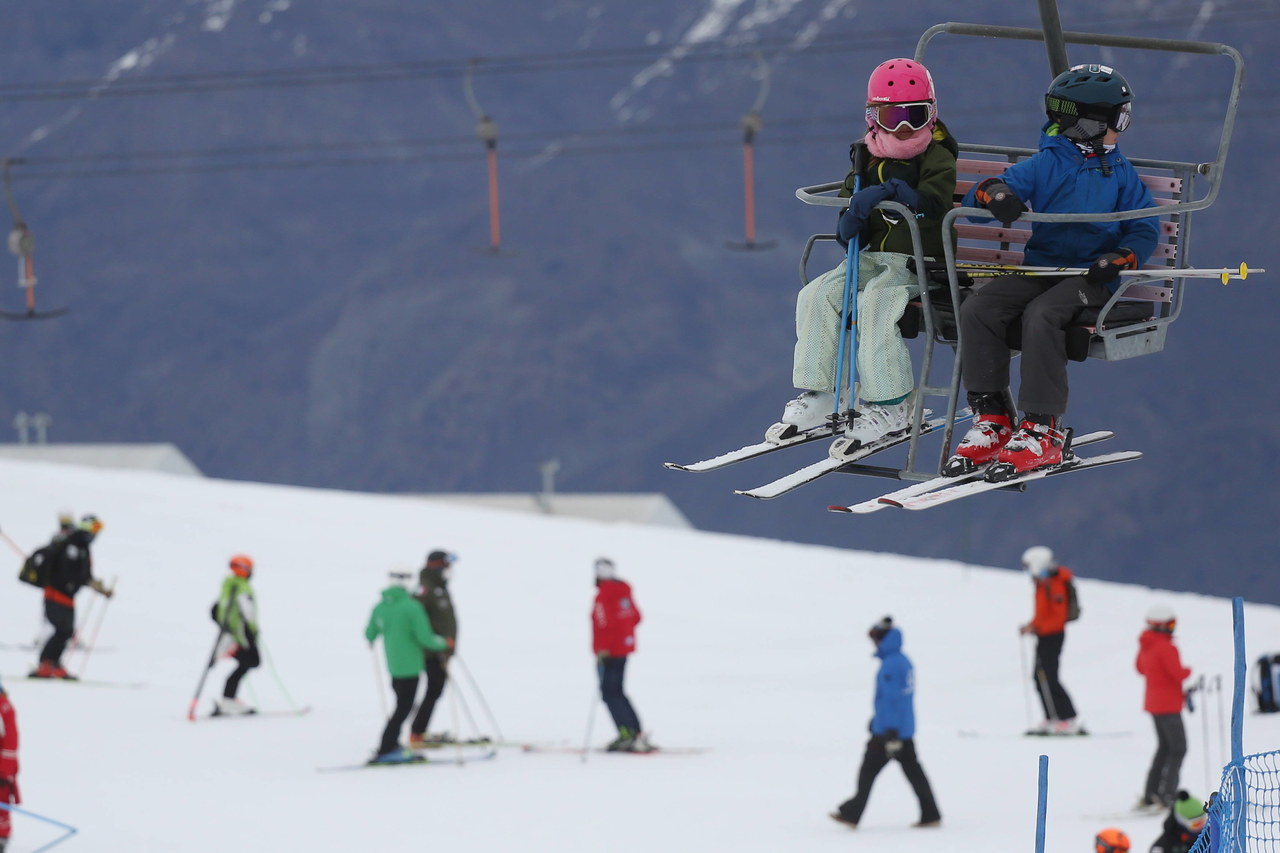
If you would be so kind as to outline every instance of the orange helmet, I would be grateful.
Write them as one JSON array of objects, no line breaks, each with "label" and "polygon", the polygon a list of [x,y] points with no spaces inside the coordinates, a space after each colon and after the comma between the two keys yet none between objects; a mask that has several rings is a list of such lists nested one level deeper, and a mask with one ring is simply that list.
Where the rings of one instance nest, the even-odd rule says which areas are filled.
[{"label": "orange helmet", "polygon": [[243,578],[248,578],[252,573],[254,566],[254,562],[249,556],[242,554],[237,554],[230,559],[229,566],[232,572],[236,575]]},{"label": "orange helmet", "polygon": [[1095,838],[1096,853],[1127,853],[1130,849],[1130,840],[1124,832],[1115,828],[1107,828],[1100,831]]}]

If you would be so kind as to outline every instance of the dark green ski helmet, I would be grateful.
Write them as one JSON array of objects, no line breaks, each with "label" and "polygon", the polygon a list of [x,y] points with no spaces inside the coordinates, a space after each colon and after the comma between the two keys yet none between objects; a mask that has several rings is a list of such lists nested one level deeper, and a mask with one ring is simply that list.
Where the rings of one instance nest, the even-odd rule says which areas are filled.
[{"label": "dark green ski helmet", "polygon": [[1132,92],[1125,78],[1109,66],[1093,64],[1075,66],[1057,76],[1052,82],[1045,96],[1045,108],[1049,119],[1059,125],[1065,135],[1073,139],[1089,141],[1103,137],[1108,127],[1122,133],[1130,124]]}]

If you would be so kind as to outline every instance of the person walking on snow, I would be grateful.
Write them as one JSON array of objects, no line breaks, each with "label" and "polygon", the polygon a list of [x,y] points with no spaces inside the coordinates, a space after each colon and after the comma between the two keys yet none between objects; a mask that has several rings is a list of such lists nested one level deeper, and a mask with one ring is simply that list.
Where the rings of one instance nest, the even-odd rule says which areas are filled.
[{"label": "person walking on snow", "polygon": [[1086,733],[1077,719],[1077,712],[1059,677],[1060,659],[1065,639],[1065,628],[1070,615],[1070,586],[1073,576],[1068,568],[1057,564],[1051,550],[1044,546],[1034,546],[1023,552],[1022,563],[1034,584],[1034,610],[1032,620],[1019,628],[1020,635],[1032,634],[1036,637],[1035,664],[1032,679],[1044,710],[1045,720],[1030,733],[1053,735],[1073,735]]},{"label": "person walking on snow", "polygon": [[75,613],[74,596],[84,585],[109,599],[114,593],[93,576],[90,546],[104,525],[95,515],[85,515],[75,529],[65,534],[57,534],[45,559],[48,566],[47,580],[44,589],[45,615],[55,631],[41,650],[38,665],[29,675],[34,678],[74,679],[62,665],[61,657],[75,631]]},{"label": "person walking on snow", "polygon": [[618,737],[607,746],[608,751],[649,752],[655,749],[642,729],[639,718],[623,688],[627,658],[636,650],[635,629],[641,620],[641,615],[634,602],[630,585],[617,577],[615,565],[609,558],[598,558],[594,565],[597,591],[592,610],[593,644],[601,695],[618,730]]},{"label": "person walking on snow", "polygon": [[[17,785],[19,734],[15,711],[2,684],[0,684],[0,805],[20,804],[21,800]],[[0,853],[6,849],[11,833],[11,824],[10,811],[6,808],[0,810]]]},{"label": "person walking on snow", "polygon": [[[1088,267],[1083,275],[1037,277],[1014,274],[999,276],[977,289],[961,306],[962,375],[975,420],[942,470],[947,477],[969,474],[986,465],[988,480],[1007,479],[1028,471],[1061,463],[1065,437],[1062,424],[1068,401],[1066,332],[1084,309],[1102,307],[1119,288],[1121,270],[1141,268],[1156,248],[1159,230],[1156,216],[1108,222],[1033,222],[1023,261],[1033,266]],[[983,207],[1006,226],[1031,209],[1040,214],[1096,214],[1154,208],[1150,192],[1117,146],[1118,135],[1130,125],[1132,93],[1126,79],[1106,65],[1077,65],[1054,78],[1045,97],[1047,118],[1036,155],[969,189],[962,206]],[[1018,406],[1024,413],[1015,434],[1007,397],[1012,353],[1021,350]]]},{"label": "person walking on snow", "polygon": [[856,795],[840,805],[830,817],[853,828],[858,827],[876,776],[893,759],[900,764],[919,802],[920,820],[912,825],[915,829],[941,826],[941,818],[931,787],[917,756],[913,738],[915,731],[913,665],[901,650],[902,634],[887,615],[869,630],[868,635],[876,646],[875,656],[881,660],[875,683],[874,712],[869,728],[871,734],[858,775]]},{"label": "person walking on snow", "polygon": [[445,740],[426,736],[435,706],[445,687],[448,677],[448,661],[456,649],[457,619],[448,587],[450,568],[456,560],[455,556],[441,550],[435,550],[428,555],[425,567],[419,572],[419,588],[416,597],[425,610],[432,630],[447,641],[449,647],[444,651],[426,651],[425,656],[426,691],[410,726],[409,745],[410,749],[418,749]]},{"label": "person walking on snow", "polygon": [[255,596],[250,581],[254,568],[254,561],[248,555],[238,554],[229,559],[229,568],[231,573],[223,582],[218,599],[213,610],[213,617],[222,630],[218,655],[233,657],[237,665],[226,681],[222,696],[215,702],[214,715],[238,715],[254,713],[254,709],[236,697],[241,679],[252,669],[260,665],[261,656],[258,644],[258,620]]},{"label": "person walking on snow", "polygon": [[1204,804],[1184,790],[1179,790],[1176,795],[1162,828],[1162,834],[1153,842],[1149,853],[1188,853],[1207,824],[1208,817]]},{"label": "person walking on snow", "polygon": [[[865,136],[849,148],[852,167],[839,194],[850,201],[838,221],[838,239],[845,248],[855,239],[864,250],[857,254],[858,377],[864,404],[857,408],[844,433],[851,441],[832,446],[851,451],[885,436],[903,432],[910,427],[910,395],[915,383],[910,354],[897,325],[910,298],[919,294],[919,279],[907,265],[915,254],[908,223],[896,212],[875,208],[882,201],[898,201],[910,209],[918,220],[923,255],[937,260],[943,258],[942,218],[952,207],[956,183],[957,144],[939,118],[932,76],[922,64],[902,57],[879,64],[868,79]],[[806,284],[797,297],[793,384],[803,392],[787,404],[781,421],[801,431],[822,425],[835,410],[835,386],[848,258],[841,265]]]},{"label": "person walking on snow", "polygon": [[385,655],[396,705],[383,731],[378,749],[370,763],[394,763],[415,760],[416,754],[399,746],[400,733],[412,710],[427,651],[443,652],[449,647],[447,641],[435,633],[423,607],[411,597],[409,589],[413,584],[413,574],[407,571],[392,571],[389,575],[389,586],[382,592],[380,602],[374,607],[365,630],[365,636],[371,646],[382,635]]},{"label": "person walking on snow", "polygon": [[1191,675],[1191,670],[1183,666],[1173,639],[1177,616],[1166,606],[1153,606],[1146,615],[1146,626],[1139,638],[1139,650],[1135,663],[1136,669],[1145,679],[1144,710],[1152,716],[1157,738],[1157,748],[1137,808],[1161,810],[1174,805],[1181,765],[1187,750],[1185,728],[1180,714],[1186,697],[1181,683]]}]

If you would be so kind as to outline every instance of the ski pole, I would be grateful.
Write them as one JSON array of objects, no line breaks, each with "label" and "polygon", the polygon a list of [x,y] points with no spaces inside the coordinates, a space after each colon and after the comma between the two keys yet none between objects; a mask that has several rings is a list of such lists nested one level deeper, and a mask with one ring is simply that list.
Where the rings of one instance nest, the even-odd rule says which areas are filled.
[{"label": "ski pole", "polygon": [[96,641],[109,604],[113,597],[118,583],[118,576],[113,578],[107,594],[103,596],[106,600],[98,614],[98,618],[93,628],[88,644],[84,649],[84,654],[78,675],[83,677],[91,653]]},{"label": "ski pole", "polygon": [[15,552],[24,562],[28,556],[26,553],[20,546],[1,529],[0,530],[0,536]]},{"label": "ski pole", "polygon": [[1219,731],[1220,749],[1219,756],[1222,760],[1225,764],[1225,759],[1228,754],[1226,742],[1226,718],[1223,707],[1222,686],[1222,675],[1214,675],[1214,687],[1217,697]]},{"label": "ski pole", "polygon": [[1205,700],[1206,682],[1202,674],[1187,694],[1187,702],[1188,710],[1192,713],[1196,713],[1192,699],[1193,695],[1197,690],[1201,692],[1201,703],[1199,715],[1202,723],[1203,747],[1204,790],[1209,791],[1211,782],[1211,765],[1209,747],[1209,734],[1208,707]]},{"label": "ski pole", "polygon": [[[857,313],[856,277],[858,273],[860,235],[854,235],[847,246],[846,255],[846,271],[840,319],[840,330],[834,393],[834,424],[840,415],[840,396],[845,385],[844,374],[847,352],[850,372],[847,383],[850,391],[848,401],[850,410],[855,408],[854,390],[856,386]],[[861,178],[859,174],[861,147],[856,149],[854,168],[855,172],[853,194],[860,190]]]},{"label": "ski pole", "polygon": [[226,624],[219,621],[219,631],[211,652],[207,666],[202,673],[189,707],[188,716],[189,721],[196,722],[196,707],[206,679],[216,662],[217,654],[223,638],[226,634]]},{"label": "ski pole", "polygon": [[35,849],[30,853],[40,853],[49,849],[71,837],[79,831],[76,827],[30,811],[17,806],[4,803],[0,803],[0,808],[15,814],[21,815],[50,824],[66,831],[63,835],[44,845]]},{"label": "ski pole", "polygon": [[376,651],[375,644],[371,642],[369,646],[373,671],[380,706],[384,717],[389,719],[390,714],[386,697],[384,692],[381,669]]},{"label": "ski pole", "polygon": [[285,687],[274,665],[274,660],[261,637],[259,636],[257,641],[267,662],[269,670],[277,686],[293,711],[297,711],[299,706],[293,699]]},{"label": "ski pole", "polygon": [[[1120,271],[1120,276],[1137,279],[1203,278],[1218,279],[1225,285],[1231,280],[1246,280],[1250,273],[1263,273],[1267,271],[1263,268],[1250,268],[1242,262],[1237,268],[1170,268]],[[956,270],[973,272],[990,271],[1008,272],[1028,276],[1045,276],[1082,275],[1089,271],[1085,268],[1075,267],[1052,267],[973,262],[956,264]]]},{"label": "ski pole", "polygon": [[459,656],[455,654],[452,659],[456,660],[466,678],[476,695],[484,712],[488,719],[489,724],[493,727],[496,738],[500,741],[504,740],[501,730],[485,699],[483,694],[478,685],[472,676],[464,660]]},{"label": "ski pole", "polygon": [[456,765],[460,766],[464,765],[460,720],[459,714],[458,685],[447,677],[448,669],[447,658],[444,665],[444,671],[446,675],[446,688],[449,692],[451,724],[453,731],[458,732],[459,736],[455,738]]},{"label": "ski pole", "polygon": [[479,739],[486,738],[481,733],[461,688],[461,682],[456,680],[455,676],[449,665],[452,659],[450,655],[450,662],[446,662],[447,682],[451,687],[456,688],[457,698],[464,716],[475,738]]},{"label": "ski pole", "polygon": [[[589,713],[581,758],[582,763],[586,763],[590,752],[590,747],[596,713],[600,699],[598,685],[597,689],[593,691],[591,704]],[[598,662],[597,669],[600,680],[603,680],[603,663]]]},{"label": "ski pole", "polygon": [[1020,652],[1021,673],[1023,686],[1024,709],[1028,730],[1035,726],[1031,701],[1030,691],[1027,687],[1030,683],[1026,644],[1020,634],[1018,645]]}]

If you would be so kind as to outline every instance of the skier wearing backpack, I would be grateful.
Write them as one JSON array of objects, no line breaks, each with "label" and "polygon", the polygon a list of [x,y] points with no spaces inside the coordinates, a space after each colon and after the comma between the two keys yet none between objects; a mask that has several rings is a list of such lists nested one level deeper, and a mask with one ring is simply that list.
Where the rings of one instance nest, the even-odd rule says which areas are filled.
[{"label": "skier wearing backpack", "polygon": [[[1089,268],[1083,275],[1037,277],[1014,274],[995,277],[961,305],[962,374],[975,420],[942,470],[945,476],[968,475],[987,465],[986,479],[998,481],[1062,462],[1066,435],[1062,423],[1068,400],[1066,333],[1083,309],[1101,307],[1118,291],[1121,270],[1141,268],[1155,250],[1159,231],[1157,216],[1109,222],[1034,222],[1023,258],[1026,265]],[[1149,191],[1117,146],[1118,136],[1130,125],[1132,93],[1126,79],[1106,65],[1077,65],[1055,77],[1045,96],[1046,120],[1037,154],[972,187],[961,202],[966,207],[984,207],[1002,224],[1011,224],[1030,208],[1040,214],[1100,214],[1156,207]],[[1024,413],[1015,431],[1007,401],[1012,353],[1021,351],[1018,403]]]},{"label": "skier wearing backpack", "polygon": [[1191,675],[1191,670],[1183,666],[1173,637],[1177,617],[1170,608],[1158,605],[1151,608],[1146,615],[1146,626],[1139,638],[1139,650],[1135,663],[1136,670],[1145,678],[1144,710],[1152,716],[1157,736],[1157,748],[1137,808],[1162,810],[1174,804],[1182,763],[1187,749],[1185,729],[1181,715],[1185,699],[1182,683]]},{"label": "skier wearing backpack", "polygon": [[[15,711],[2,684],[0,684],[0,805],[21,804],[17,783],[19,735]],[[6,849],[11,833],[11,822],[9,809],[0,809],[0,853]]]},{"label": "skier wearing backpack", "polygon": [[426,691],[411,724],[408,747],[416,749],[442,742],[443,738],[433,738],[426,735],[435,706],[448,681],[448,663],[451,655],[456,651],[457,619],[448,586],[449,572],[457,557],[441,550],[435,550],[428,555],[425,567],[419,572],[419,588],[416,597],[425,610],[433,631],[446,640],[448,647],[445,651],[426,651],[425,656]]},{"label": "skier wearing backpack", "polygon": [[1052,551],[1044,546],[1034,546],[1023,552],[1022,563],[1034,583],[1034,613],[1031,621],[1021,626],[1019,631],[1021,635],[1033,634],[1036,638],[1034,684],[1044,709],[1045,719],[1040,725],[1030,730],[1027,734],[1056,735],[1077,735],[1086,733],[1079,721],[1072,701],[1059,679],[1060,658],[1065,639],[1066,624],[1079,614],[1075,606],[1073,575],[1069,569],[1056,563]]},{"label": "skier wearing backpack", "polygon": [[881,660],[875,683],[874,712],[868,727],[871,733],[859,771],[855,796],[843,803],[830,816],[835,820],[856,829],[866,806],[874,780],[890,760],[896,760],[901,766],[919,802],[920,818],[912,828],[932,828],[941,826],[941,817],[930,785],[916,754],[913,737],[915,732],[913,665],[901,650],[902,634],[887,615],[871,627],[867,634],[876,646],[875,656]]},{"label": "skier wearing backpack", "polygon": [[425,610],[409,593],[413,583],[412,572],[395,570],[389,574],[389,584],[382,592],[380,602],[374,607],[365,630],[365,636],[372,647],[378,636],[382,636],[386,661],[396,702],[395,708],[385,726],[377,752],[370,760],[370,764],[397,763],[416,760],[416,753],[399,746],[400,731],[412,711],[426,651],[442,652],[448,649],[448,642],[433,631]]},{"label": "skier wearing backpack", "polygon": [[[843,247],[856,240],[864,250],[857,254],[858,377],[863,401],[845,426],[844,437],[830,448],[833,455],[850,453],[873,441],[906,431],[911,425],[911,393],[915,385],[910,353],[897,325],[911,297],[919,294],[920,280],[907,264],[915,254],[909,226],[899,213],[875,208],[882,201],[897,201],[913,211],[918,222],[924,256],[940,260],[943,255],[942,217],[953,207],[958,145],[939,118],[933,79],[923,64],[901,57],[879,64],[868,78],[865,136],[850,147],[851,168],[839,193],[850,202],[838,220],[838,237]],[[781,423],[802,431],[822,425],[835,410],[835,385],[848,258],[840,265],[806,284],[797,297],[793,385],[803,393],[786,404]]]},{"label": "skier wearing backpack", "polygon": [[61,664],[61,657],[75,632],[75,614],[74,595],[85,585],[109,599],[114,593],[93,576],[90,546],[104,525],[95,515],[85,515],[74,529],[64,535],[60,531],[46,553],[43,566],[45,616],[55,631],[42,648],[37,666],[29,675],[33,678],[54,678],[75,680]]},{"label": "skier wearing backpack", "polygon": [[255,713],[254,709],[236,697],[241,679],[252,669],[261,665],[261,655],[257,641],[259,629],[255,595],[250,582],[255,563],[248,555],[238,554],[229,559],[230,575],[225,578],[212,614],[222,630],[222,638],[217,655],[233,657],[237,665],[226,681],[222,696],[216,700],[213,715],[239,715]]}]

